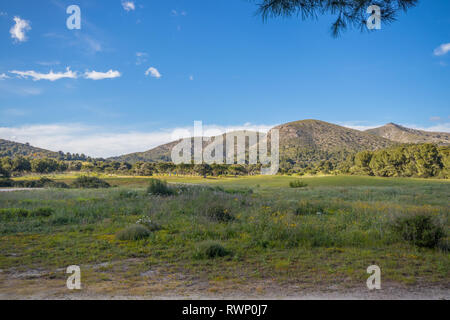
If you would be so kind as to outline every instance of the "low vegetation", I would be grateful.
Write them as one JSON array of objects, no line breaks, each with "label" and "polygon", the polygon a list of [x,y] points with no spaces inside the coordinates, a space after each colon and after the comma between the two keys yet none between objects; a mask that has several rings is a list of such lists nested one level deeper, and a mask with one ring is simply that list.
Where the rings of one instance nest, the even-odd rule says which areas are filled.
[{"label": "low vegetation", "polygon": [[149,237],[151,233],[145,226],[141,225],[132,225],[123,230],[119,231],[116,235],[117,240],[125,241],[132,240],[136,241],[137,240],[141,240]]},{"label": "low vegetation", "polygon": [[90,189],[107,188],[111,187],[110,184],[103,180],[97,177],[89,176],[80,176],[73,182],[71,186],[74,188],[85,188]]},{"label": "low vegetation", "polygon": [[221,244],[217,242],[211,241],[201,242],[198,246],[197,244],[196,250],[194,254],[194,258],[199,259],[204,259],[206,258],[211,259],[223,257],[230,255],[231,253],[229,250],[225,249],[225,247]]},{"label": "low vegetation", "polygon": [[147,189],[147,193],[152,195],[165,196],[171,196],[175,194],[175,190],[169,187],[166,181],[164,181],[156,179],[150,179],[150,181],[149,185]]},{"label": "low vegetation", "polygon": [[437,221],[437,219],[428,213],[416,212],[412,212],[414,213],[398,216],[393,225],[395,230],[404,240],[408,241],[414,245],[421,247],[436,248],[445,236],[445,230],[442,224]]},{"label": "low vegetation", "polygon": [[306,183],[300,180],[295,180],[297,181],[291,181],[289,184],[290,188],[304,188],[308,186]]},{"label": "low vegetation", "polygon": [[[106,262],[118,264],[117,268],[107,274],[122,277],[133,284],[142,272],[159,267],[164,268],[165,277],[177,277],[181,274],[192,280],[219,286],[226,283],[234,286],[261,281],[273,281],[311,286],[341,283],[360,286],[367,280],[366,268],[374,263],[382,269],[384,281],[408,284],[446,284],[450,276],[450,256],[448,252],[449,209],[448,200],[450,184],[442,180],[406,179],[349,176],[345,177],[305,177],[301,179],[310,186],[301,190],[289,187],[289,182],[299,180],[293,177],[261,177],[215,179],[166,177],[170,184],[141,178],[104,178],[110,185],[120,185],[116,188],[82,189],[49,189],[0,193],[0,269],[7,273],[19,269],[35,269],[56,270],[75,263],[84,267]],[[85,281],[91,285],[97,281],[96,274],[85,273]],[[177,196],[162,196],[155,191],[168,189]],[[147,193],[148,184],[155,186]]]}]

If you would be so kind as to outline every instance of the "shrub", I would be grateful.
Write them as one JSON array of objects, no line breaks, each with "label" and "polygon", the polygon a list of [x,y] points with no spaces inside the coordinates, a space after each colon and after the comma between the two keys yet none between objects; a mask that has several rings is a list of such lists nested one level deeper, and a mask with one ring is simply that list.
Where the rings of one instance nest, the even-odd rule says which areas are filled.
[{"label": "shrub", "polygon": [[309,215],[321,213],[321,214],[326,213],[326,210],[322,205],[306,201],[301,201],[295,210],[295,214],[298,215]]},{"label": "shrub", "polygon": [[229,210],[222,205],[218,204],[207,208],[206,211],[206,216],[212,220],[222,222],[228,222],[234,220],[234,217]]},{"label": "shrub", "polygon": [[199,244],[196,249],[194,254],[194,258],[201,259],[207,258],[212,259],[219,257],[223,257],[231,254],[231,252],[225,248],[219,243],[211,241],[207,241]]},{"label": "shrub", "polygon": [[149,185],[147,189],[147,193],[154,195],[165,196],[170,196],[175,194],[174,190],[168,187],[167,182],[156,179],[151,179]]},{"label": "shrub", "polygon": [[309,185],[304,182],[300,180],[294,180],[296,181],[291,181],[289,184],[290,188],[303,188],[308,186]]},{"label": "shrub", "polygon": [[24,217],[28,217],[30,214],[30,210],[18,208],[8,208],[6,209],[0,209],[0,219],[7,219],[19,217],[24,218]]},{"label": "shrub", "polygon": [[145,227],[150,231],[158,231],[162,229],[160,225],[157,223],[151,220],[148,216],[144,216],[137,221],[136,224],[141,225]]},{"label": "shrub", "polygon": [[10,218],[14,218],[21,217],[19,218],[34,217],[47,217],[51,216],[54,212],[55,211],[51,208],[45,207],[41,208],[39,208],[32,210],[24,209],[20,208],[16,208],[0,209],[0,218],[6,219]]},{"label": "shrub", "polygon": [[52,180],[45,177],[42,178],[38,180],[17,181],[13,181],[13,187],[24,188],[46,188],[44,187],[51,188],[69,188],[69,187],[66,183],[62,182],[56,182]]},{"label": "shrub", "polygon": [[41,217],[47,217],[51,216],[54,212],[55,211],[51,208],[47,207],[42,207],[44,208],[39,208],[32,211],[31,214],[32,216]]},{"label": "shrub", "polygon": [[90,188],[94,189],[103,188],[110,188],[110,184],[103,180],[96,177],[83,176],[79,176],[71,185],[75,188]]},{"label": "shrub", "polygon": [[127,227],[126,229],[119,231],[116,235],[116,239],[123,241],[132,240],[139,240],[144,239],[149,237],[151,233],[147,228],[142,225],[136,225],[138,224]]},{"label": "shrub", "polygon": [[14,185],[14,181],[10,179],[0,179],[0,187],[4,188],[13,187]]},{"label": "shrub", "polygon": [[420,213],[406,216],[398,216],[395,220],[393,225],[394,231],[405,240],[419,247],[424,247],[433,248],[437,246],[441,239],[445,237],[445,231],[443,227],[433,219],[432,215]]}]

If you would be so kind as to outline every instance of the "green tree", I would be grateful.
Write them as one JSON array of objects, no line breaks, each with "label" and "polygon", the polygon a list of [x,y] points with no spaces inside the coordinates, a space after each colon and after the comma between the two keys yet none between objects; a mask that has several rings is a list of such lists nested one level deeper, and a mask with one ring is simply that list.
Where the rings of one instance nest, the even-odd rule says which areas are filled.
[{"label": "green tree", "polygon": [[31,165],[30,160],[22,156],[19,156],[13,159],[11,169],[13,172],[17,172],[21,173],[29,171],[31,171]]},{"label": "green tree", "polygon": [[417,6],[418,0],[262,0],[259,6],[259,12],[265,21],[268,17],[289,16],[300,16],[303,20],[308,19],[314,19],[321,15],[331,15],[336,18],[331,28],[332,35],[336,37],[349,27],[354,27],[365,31],[366,20],[368,16],[367,11],[368,7],[372,5],[380,6],[382,23],[387,24],[395,22],[398,12],[403,11],[405,12],[412,7]]}]

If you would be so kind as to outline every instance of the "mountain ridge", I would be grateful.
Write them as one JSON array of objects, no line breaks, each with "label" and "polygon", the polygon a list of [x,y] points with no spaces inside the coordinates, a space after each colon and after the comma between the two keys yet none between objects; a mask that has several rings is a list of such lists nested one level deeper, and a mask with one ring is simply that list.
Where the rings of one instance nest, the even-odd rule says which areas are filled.
[{"label": "mountain ridge", "polygon": [[440,145],[450,145],[450,133],[442,132],[437,132],[427,131],[409,128],[391,122],[383,126],[376,128],[365,130],[367,133],[388,139],[395,142],[404,143],[432,143]]},{"label": "mountain ridge", "polygon": [[[440,145],[450,145],[450,133],[442,132],[432,132],[408,128],[394,123],[389,123],[380,127],[362,131],[315,119],[306,119],[286,123],[276,126],[270,130],[278,129],[280,134],[280,157],[287,161],[308,161],[327,160],[334,157],[338,153],[342,153],[341,158],[350,152],[365,150],[375,150],[405,143],[432,143]],[[182,140],[177,140],[156,147],[143,152],[136,152],[108,158],[107,160],[132,163],[141,162],[166,162],[171,161],[171,149]],[[26,144],[0,139],[0,157],[6,157],[23,156],[36,158],[40,157],[61,158],[61,153],[31,146]],[[210,142],[204,142],[203,146],[213,143],[215,139]]]}]

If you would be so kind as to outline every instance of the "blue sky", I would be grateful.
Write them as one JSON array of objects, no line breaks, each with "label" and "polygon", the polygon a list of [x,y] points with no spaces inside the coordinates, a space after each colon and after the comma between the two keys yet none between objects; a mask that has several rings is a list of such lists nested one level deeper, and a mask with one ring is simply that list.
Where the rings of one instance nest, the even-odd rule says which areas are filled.
[{"label": "blue sky", "polygon": [[[393,122],[418,128],[450,131],[450,44],[450,1],[421,1],[419,6],[400,16],[397,22],[373,33],[348,31],[336,40],[330,36],[331,17],[321,17],[315,21],[302,21],[296,18],[272,19],[265,23],[256,14],[255,2],[244,0],[199,0],[129,1],[128,7],[122,0],[46,1],[15,0],[1,2],[0,7],[0,138],[24,142],[49,149],[85,153],[95,156],[109,156],[129,152],[146,150],[171,139],[171,131],[176,128],[191,128],[195,120],[201,120],[207,127],[225,129],[246,127],[263,129],[285,122],[313,118],[358,128],[366,128]],[[66,8],[73,3],[81,8],[81,30],[68,30],[66,26]]]}]

